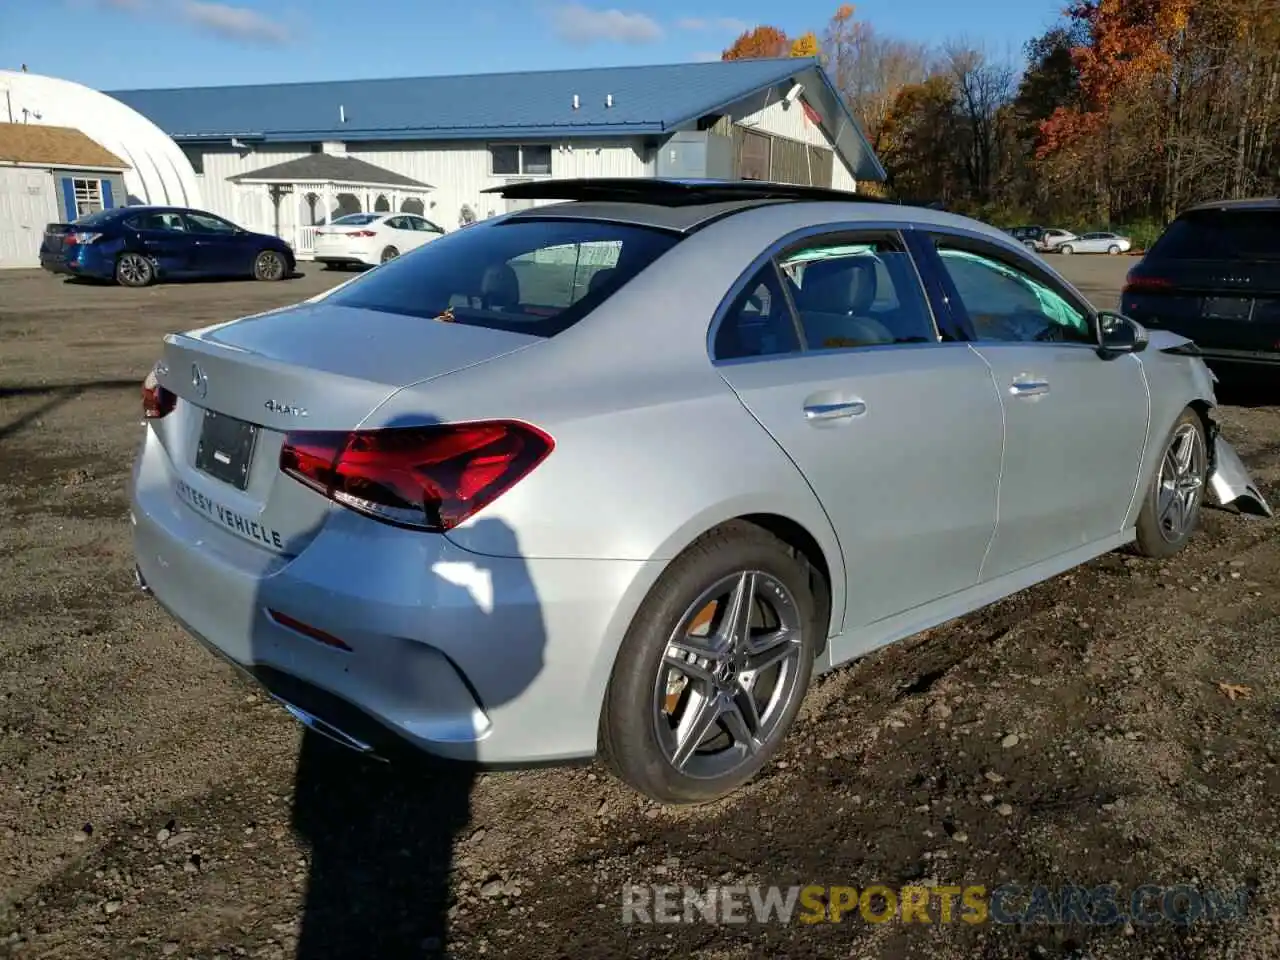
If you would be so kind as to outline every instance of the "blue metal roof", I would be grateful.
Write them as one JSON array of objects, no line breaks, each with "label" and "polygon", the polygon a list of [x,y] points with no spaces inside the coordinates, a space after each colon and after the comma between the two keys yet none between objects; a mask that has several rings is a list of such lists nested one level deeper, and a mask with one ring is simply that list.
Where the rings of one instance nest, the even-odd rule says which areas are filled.
[{"label": "blue metal roof", "polygon": [[[784,58],[514,73],[190,88],[113,91],[108,94],[143,114],[177,141],[242,139],[275,142],[327,140],[444,139],[493,139],[523,137],[646,135],[667,133],[702,116],[793,77],[809,86],[810,77],[830,95],[836,93],[818,60],[810,58]],[[883,171],[859,133],[856,142],[836,140],[857,176],[883,179]],[[831,117],[834,126],[855,126],[838,95],[818,98],[844,116]]]}]

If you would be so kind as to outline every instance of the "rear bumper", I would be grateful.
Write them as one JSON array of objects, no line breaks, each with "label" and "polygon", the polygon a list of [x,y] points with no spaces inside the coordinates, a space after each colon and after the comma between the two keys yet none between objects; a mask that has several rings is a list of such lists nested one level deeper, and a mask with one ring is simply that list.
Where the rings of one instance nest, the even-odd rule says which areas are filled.
[{"label": "rear bumper", "polygon": [[[534,560],[480,556],[456,546],[445,537],[396,529],[337,509],[299,556],[282,557],[220,529],[174,495],[172,466],[150,428],[134,471],[131,518],[139,580],[188,632],[303,713],[298,719],[317,719],[382,755],[388,745],[403,743],[442,757],[491,765],[521,765],[586,757],[595,754],[600,709],[612,661],[635,608],[657,574],[652,563],[625,561]],[[350,650],[337,649],[280,624],[271,610],[344,641]]]},{"label": "rear bumper", "polygon": [[40,257],[41,269],[58,275],[91,277],[97,279],[112,279],[114,275],[114,261],[92,253],[89,247],[83,247],[66,256],[53,256],[42,253]]},{"label": "rear bumper", "polygon": [[1258,350],[1246,350],[1206,347],[1197,342],[1201,357],[1207,362],[1237,364],[1257,366],[1280,366],[1280,351]]}]

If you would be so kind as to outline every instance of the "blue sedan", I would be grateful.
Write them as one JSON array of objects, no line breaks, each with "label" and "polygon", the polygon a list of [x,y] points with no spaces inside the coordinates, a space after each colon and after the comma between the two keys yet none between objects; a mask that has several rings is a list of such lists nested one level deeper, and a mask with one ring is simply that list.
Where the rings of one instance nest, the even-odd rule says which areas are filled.
[{"label": "blue sedan", "polygon": [[296,262],[290,245],[275,236],[251,232],[206,212],[174,207],[132,206],[95,212],[70,223],[48,224],[40,250],[41,267],[53,273],[114,281],[123,286],[144,287],[158,280],[187,278],[244,276],[269,282],[291,277]]}]

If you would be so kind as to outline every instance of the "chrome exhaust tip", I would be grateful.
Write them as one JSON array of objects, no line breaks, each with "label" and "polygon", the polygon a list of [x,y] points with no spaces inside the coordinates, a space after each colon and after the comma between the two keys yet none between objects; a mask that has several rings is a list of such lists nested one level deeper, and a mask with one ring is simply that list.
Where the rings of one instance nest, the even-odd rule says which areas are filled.
[{"label": "chrome exhaust tip", "polygon": [[273,698],[299,722],[308,729],[346,748],[372,759],[386,762],[385,758],[374,752],[373,746],[360,740],[322,719],[273,694]]}]

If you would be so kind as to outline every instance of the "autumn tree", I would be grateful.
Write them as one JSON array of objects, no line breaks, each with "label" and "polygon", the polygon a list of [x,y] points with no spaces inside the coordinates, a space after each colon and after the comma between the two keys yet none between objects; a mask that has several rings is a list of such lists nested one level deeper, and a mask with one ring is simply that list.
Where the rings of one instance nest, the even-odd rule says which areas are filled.
[{"label": "autumn tree", "polygon": [[813,31],[808,31],[792,41],[789,54],[791,57],[806,58],[816,57],[820,55],[820,51],[818,39]]},{"label": "autumn tree", "polygon": [[928,53],[926,47],[879,35],[868,22],[857,19],[854,6],[846,4],[838,8],[823,33],[822,53],[837,88],[875,150],[879,151],[882,132],[891,106],[898,94],[907,86],[923,83],[928,75]]},{"label": "autumn tree", "polygon": [[781,29],[767,25],[759,25],[741,33],[731,46],[722,53],[722,60],[786,57],[791,49],[791,42]]}]

